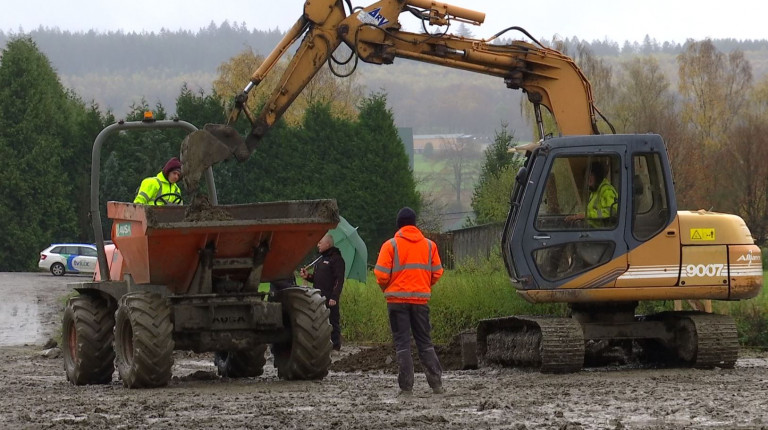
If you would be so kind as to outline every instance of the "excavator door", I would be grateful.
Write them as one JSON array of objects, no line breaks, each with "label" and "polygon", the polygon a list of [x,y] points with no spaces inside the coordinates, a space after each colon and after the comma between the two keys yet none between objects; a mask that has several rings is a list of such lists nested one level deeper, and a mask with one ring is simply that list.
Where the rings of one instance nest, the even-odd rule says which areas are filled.
[{"label": "excavator door", "polygon": [[[574,136],[549,139],[529,151],[525,164],[518,173],[512,196],[512,204],[502,239],[504,259],[510,276],[519,283],[518,290],[558,290],[557,298],[538,297],[537,301],[583,301],[585,289],[615,287],[617,278],[629,269],[628,253],[664,229],[672,220],[675,208],[666,149],[660,135],[602,135],[597,136]],[[651,195],[659,197],[650,215],[647,201],[640,209],[638,196]],[[642,230],[637,225],[642,220]],[[568,290],[573,293],[569,299]]]}]

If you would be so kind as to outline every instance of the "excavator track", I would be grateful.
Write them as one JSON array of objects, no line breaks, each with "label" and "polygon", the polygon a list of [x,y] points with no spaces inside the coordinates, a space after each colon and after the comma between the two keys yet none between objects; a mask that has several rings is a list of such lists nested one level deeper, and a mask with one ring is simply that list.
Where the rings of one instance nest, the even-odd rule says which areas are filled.
[{"label": "excavator track", "polygon": [[693,312],[675,313],[676,339],[677,355],[692,367],[704,369],[717,367],[724,368],[733,368],[738,357],[739,344],[736,326],[732,317],[725,315],[712,314]]},{"label": "excavator track", "polygon": [[579,371],[583,367],[584,355],[584,338],[580,324],[573,319],[553,317],[511,317],[483,320],[479,322],[477,332],[478,359],[481,365],[494,364],[505,366],[538,368],[542,373],[567,373]]}]

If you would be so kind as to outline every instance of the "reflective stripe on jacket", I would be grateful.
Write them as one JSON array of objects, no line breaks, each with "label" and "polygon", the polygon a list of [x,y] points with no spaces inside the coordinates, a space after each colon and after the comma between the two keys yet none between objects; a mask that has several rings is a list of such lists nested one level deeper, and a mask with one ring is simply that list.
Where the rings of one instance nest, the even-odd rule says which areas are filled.
[{"label": "reflective stripe on jacket", "polygon": [[[158,196],[165,194],[172,193],[181,194],[179,186],[175,183],[171,184],[165,177],[163,172],[159,172],[155,177],[149,177],[144,179],[141,184],[133,203],[149,205],[156,205],[155,201]],[[161,201],[157,204],[162,205],[169,203],[166,201]]]},{"label": "reflective stripe on jacket", "polygon": [[384,292],[387,302],[392,303],[403,303],[426,304],[431,295],[431,288],[444,273],[436,244],[424,236],[416,226],[405,226],[398,231],[393,238],[385,242],[381,248],[374,271],[378,283]]}]

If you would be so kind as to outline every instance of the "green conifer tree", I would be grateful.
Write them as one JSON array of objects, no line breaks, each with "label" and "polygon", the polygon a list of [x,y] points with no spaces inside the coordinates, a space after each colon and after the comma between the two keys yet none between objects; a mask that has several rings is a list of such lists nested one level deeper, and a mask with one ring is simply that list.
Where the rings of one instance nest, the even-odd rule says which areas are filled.
[{"label": "green conifer tree", "polygon": [[475,187],[471,205],[476,217],[474,221],[468,220],[467,224],[483,224],[503,221],[507,215],[514,177],[517,170],[522,164],[522,157],[508,151],[513,145],[514,133],[508,130],[506,125],[502,125],[501,130],[496,131],[493,144],[485,150],[485,159],[478,182]]},{"label": "green conifer tree", "polygon": [[72,156],[80,142],[72,141],[76,136],[77,123],[69,120],[74,111],[71,102],[50,62],[31,39],[21,37],[9,41],[2,53],[0,64],[0,156],[0,170],[3,174],[3,184],[0,188],[0,205],[3,209],[3,221],[0,225],[0,238],[10,246],[0,247],[0,270],[30,270],[35,268],[39,251],[52,242],[76,239],[80,237],[76,210],[77,190],[68,171]]},{"label": "green conifer tree", "polygon": [[369,258],[375,261],[380,245],[396,231],[395,221],[397,212],[401,207],[408,206],[414,209],[418,214],[420,201],[407,155],[394,123],[393,114],[387,106],[386,94],[374,93],[362,100],[356,134],[359,162],[364,168],[358,179],[360,186],[354,202],[355,213],[359,214],[359,231],[369,249]]}]

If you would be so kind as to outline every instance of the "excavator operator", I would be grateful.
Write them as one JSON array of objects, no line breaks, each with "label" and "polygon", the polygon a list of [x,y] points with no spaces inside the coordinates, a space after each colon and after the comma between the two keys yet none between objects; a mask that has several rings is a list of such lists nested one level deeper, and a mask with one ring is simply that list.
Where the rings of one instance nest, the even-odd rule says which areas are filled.
[{"label": "excavator operator", "polygon": [[599,228],[610,227],[617,213],[618,199],[618,193],[607,177],[604,165],[600,161],[595,161],[590,164],[590,169],[588,179],[588,186],[590,191],[585,213],[575,214],[566,218],[567,221],[583,220],[585,217],[590,227]]}]

